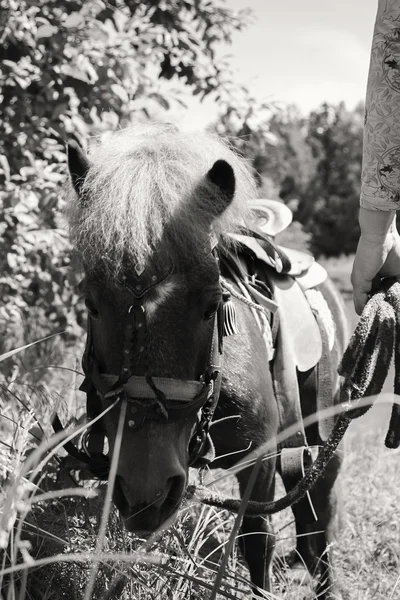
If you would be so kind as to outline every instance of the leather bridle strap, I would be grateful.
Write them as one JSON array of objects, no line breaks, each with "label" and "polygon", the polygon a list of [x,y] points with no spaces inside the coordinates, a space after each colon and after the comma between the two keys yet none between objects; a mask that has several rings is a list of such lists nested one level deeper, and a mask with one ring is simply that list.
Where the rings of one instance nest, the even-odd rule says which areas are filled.
[{"label": "leather bridle strap", "polygon": [[[166,403],[167,415],[165,420],[173,421],[185,418],[198,411],[203,407],[214,390],[214,384],[213,380],[207,384],[199,382],[160,378],[154,377],[153,381],[156,386],[166,397]],[[124,397],[129,404],[141,406],[145,411],[155,406],[151,401],[156,401],[156,396],[143,377],[131,376],[125,385],[110,390],[110,383],[114,383],[119,379],[115,376],[100,374],[94,370],[92,374],[92,380],[98,392],[105,401],[113,401],[119,396]]]},{"label": "leather bridle strap", "polygon": [[[125,384],[119,388],[114,388],[115,383],[118,381],[118,377],[113,375],[99,373],[96,363],[90,376],[96,388],[104,398],[108,398],[116,396],[123,391],[130,398],[152,399],[155,397],[153,391],[147,382],[145,377],[137,376],[131,376]],[[192,400],[202,392],[204,384],[198,381],[183,380],[158,377],[151,377],[157,388],[164,393],[167,399],[185,402]]]},{"label": "leather bridle strap", "polygon": [[[146,323],[142,298],[136,296],[128,314],[132,315],[127,324],[123,352],[123,362],[120,376],[100,373],[93,351],[90,316],[88,322],[87,341],[82,363],[86,378],[80,389],[87,393],[87,414],[89,418],[94,418],[102,412],[100,397],[106,402],[115,402],[118,398],[126,400],[130,405],[130,413],[135,413],[135,418],[128,419],[128,426],[132,429],[140,429],[146,420],[163,421],[184,419],[194,413],[198,414],[189,448],[191,464],[204,457],[203,449],[209,434],[209,427],[218,402],[221,385],[221,367],[223,332],[223,305],[220,305],[213,321],[204,373],[199,381],[175,379],[171,378],[144,376],[136,376],[132,374],[134,354],[142,363],[144,358]],[[107,473],[108,457],[103,454],[103,446],[105,435],[104,425],[100,418],[87,433],[86,446],[87,454],[78,450],[72,444],[65,448],[71,456],[86,463],[95,475],[105,479]],[[63,429],[57,415],[53,423],[53,427],[57,432]],[[212,252],[218,262],[217,250],[213,248]]]}]

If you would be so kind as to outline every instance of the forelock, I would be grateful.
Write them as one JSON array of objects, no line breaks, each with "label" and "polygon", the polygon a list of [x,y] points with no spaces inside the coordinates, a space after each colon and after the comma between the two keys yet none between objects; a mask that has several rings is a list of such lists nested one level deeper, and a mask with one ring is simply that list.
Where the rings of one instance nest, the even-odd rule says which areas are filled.
[{"label": "forelock", "polygon": [[153,124],[134,126],[109,134],[97,144],[92,145],[89,158],[91,165],[81,193],[87,199],[83,205],[69,184],[66,189],[67,201],[66,211],[72,241],[87,268],[94,268],[100,264],[113,276],[117,277],[127,259],[131,264],[146,263],[163,240],[166,251],[175,254],[203,252],[205,239],[209,232],[209,214],[218,198],[218,190],[206,180],[206,175],[216,160],[225,159],[234,168],[236,187],[234,200],[224,213],[213,222],[212,229],[221,242],[226,241],[226,234],[236,231],[248,218],[248,201],[255,197],[255,183],[246,163],[225,143],[217,136],[210,133],[185,133],[165,124]]}]

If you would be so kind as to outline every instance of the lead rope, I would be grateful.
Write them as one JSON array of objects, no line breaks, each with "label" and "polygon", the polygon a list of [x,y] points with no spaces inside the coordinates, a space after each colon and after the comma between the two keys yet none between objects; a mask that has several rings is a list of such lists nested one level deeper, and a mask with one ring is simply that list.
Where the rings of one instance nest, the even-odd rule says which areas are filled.
[{"label": "lead rope", "polygon": [[[357,406],[361,398],[379,394],[387,377],[395,347],[395,367],[394,394],[400,394],[400,284],[387,279],[383,285],[383,289],[373,295],[366,306],[355,331],[343,356],[338,372],[344,379],[340,389],[340,401],[343,411],[339,414],[330,436],[320,449],[318,456],[303,478],[291,491],[278,500],[266,502],[248,501],[245,513],[246,517],[258,517],[280,512],[303,498],[317,482],[322,475],[352,420],[365,414],[373,404],[374,398],[367,405]],[[229,498],[211,491],[204,486],[189,486],[188,495],[205,504],[214,506],[237,513],[241,506],[241,500]],[[397,448],[400,444],[400,407],[394,402],[385,444],[389,448]]]}]

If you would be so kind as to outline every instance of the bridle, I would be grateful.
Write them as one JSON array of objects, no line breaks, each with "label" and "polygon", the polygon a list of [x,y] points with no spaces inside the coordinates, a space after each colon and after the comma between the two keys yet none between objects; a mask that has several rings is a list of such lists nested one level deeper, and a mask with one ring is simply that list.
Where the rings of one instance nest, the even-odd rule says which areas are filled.
[{"label": "bridle", "polygon": [[[139,431],[145,423],[153,421],[163,423],[180,420],[198,414],[189,444],[189,466],[199,467],[207,464],[214,459],[214,449],[209,433],[210,424],[219,399],[221,384],[221,366],[223,346],[223,304],[220,303],[213,319],[204,369],[198,381],[151,376],[146,367],[146,342],[147,324],[144,300],[146,292],[166,279],[172,273],[171,268],[157,274],[135,268],[135,274],[126,287],[132,295],[132,303],[126,315],[124,342],[122,352],[122,365],[119,375],[101,373],[93,349],[93,338],[90,314],[88,318],[86,345],[82,360],[82,364],[85,378],[79,389],[87,394],[87,417],[90,422],[100,415],[106,407],[123,402],[127,402],[127,425],[130,430]],[[70,442],[65,444],[66,451],[77,460],[82,461],[93,475],[100,479],[107,479],[109,467],[109,457],[104,452],[106,433],[103,418],[99,418],[89,427],[83,439],[84,451],[79,450]],[[210,250],[219,269],[219,259],[216,244]],[[63,430],[58,416],[53,419],[53,428],[57,431]],[[133,375],[140,364],[144,376]]]}]

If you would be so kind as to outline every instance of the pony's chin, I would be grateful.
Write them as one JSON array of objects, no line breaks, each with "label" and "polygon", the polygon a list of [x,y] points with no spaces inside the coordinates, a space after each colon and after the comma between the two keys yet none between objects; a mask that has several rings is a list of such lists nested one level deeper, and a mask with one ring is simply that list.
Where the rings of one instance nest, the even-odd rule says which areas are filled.
[{"label": "pony's chin", "polygon": [[128,532],[133,533],[142,538],[148,539],[150,537],[155,534],[161,533],[168,529],[175,521],[177,517],[179,510],[179,504],[168,517],[159,525],[155,528],[151,530],[139,527],[135,520],[129,517],[123,519],[124,527]]},{"label": "pony's chin", "polygon": [[157,532],[163,532],[169,528],[176,520],[178,515],[179,509],[179,505],[178,505],[171,514],[162,524],[157,530]]}]

